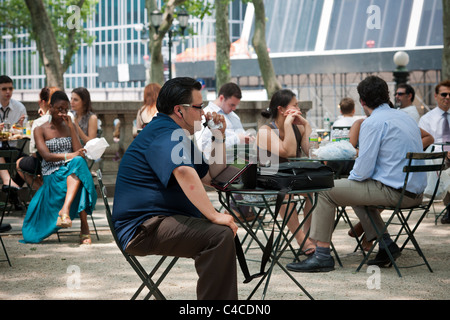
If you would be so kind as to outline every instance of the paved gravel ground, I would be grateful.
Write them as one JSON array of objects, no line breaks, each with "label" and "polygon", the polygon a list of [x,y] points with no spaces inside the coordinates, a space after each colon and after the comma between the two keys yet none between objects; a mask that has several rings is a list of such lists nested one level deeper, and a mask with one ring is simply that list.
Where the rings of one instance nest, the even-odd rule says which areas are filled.
[{"label": "paved gravel ground", "polygon": [[[140,284],[140,280],[121,254],[113,239],[106,222],[103,203],[99,201],[94,216],[99,232],[99,241],[94,236],[92,245],[78,245],[79,224],[75,223],[71,229],[61,235],[61,242],[55,234],[39,244],[22,244],[20,230],[24,215],[15,213],[5,219],[13,226],[13,230],[2,237],[11,260],[11,267],[5,262],[0,262],[0,300],[129,300]],[[359,273],[354,272],[362,258],[362,254],[353,252],[356,241],[347,236],[348,225],[341,221],[333,236],[333,241],[344,265],[329,273],[311,274],[292,274],[316,300],[448,300],[450,296],[450,249],[450,225],[434,224],[434,211],[422,223],[417,232],[416,236],[434,272],[429,272],[425,266],[413,268],[401,269],[403,277],[399,277],[393,268],[368,270],[365,265]],[[197,276],[191,259],[180,259],[161,286],[163,292],[170,300],[195,300]],[[279,267],[275,267],[266,300],[310,300],[293,283]],[[400,266],[422,261],[416,252],[411,250],[406,250],[398,260]],[[243,277],[239,271],[239,298],[245,300],[256,282],[242,284]],[[253,247],[246,256],[250,259],[260,260],[260,250]],[[155,264],[157,257],[146,257],[141,259],[144,266]],[[288,252],[282,258],[283,265],[292,261],[292,254]],[[258,270],[260,263],[249,261],[250,270],[254,272]],[[262,289],[256,292],[254,299],[262,299]],[[434,208],[439,212],[444,207],[438,202]],[[241,240],[245,234],[241,228],[239,233]],[[0,249],[0,259],[4,258],[4,251]],[[355,220],[354,214],[350,212],[351,219]],[[215,199],[214,193],[210,193],[211,199]]]}]

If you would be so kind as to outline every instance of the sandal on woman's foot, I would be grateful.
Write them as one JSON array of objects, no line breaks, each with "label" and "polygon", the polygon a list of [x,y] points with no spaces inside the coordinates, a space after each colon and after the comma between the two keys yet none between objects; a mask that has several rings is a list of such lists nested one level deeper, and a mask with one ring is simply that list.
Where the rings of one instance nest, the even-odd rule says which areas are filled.
[{"label": "sandal on woman's foot", "polygon": [[68,228],[72,226],[72,221],[70,219],[69,215],[65,214],[61,215],[63,216],[58,216],[58,217],[57,221],[56,226],[63,228]]},{"label": "sandal on woman's foot", "polygon": [[364,251],[368,252],[372,246],[373,241],[369,241],[367,240],[365,235],[364,235],[361,241],[361,244]]},{"label": "sandal on woman's foot", "polygon": [[297,254],[302,255],[304,255],[309,257],[310,256],[313,254],[314,254],[315,250],[315,248],[310,248],[303,251],[301,251]]},{"label": "sandal on woman's foot", "polygon": [[80,244],[86,244],[90,245],[92,242],[90,234],[80,234]]}]

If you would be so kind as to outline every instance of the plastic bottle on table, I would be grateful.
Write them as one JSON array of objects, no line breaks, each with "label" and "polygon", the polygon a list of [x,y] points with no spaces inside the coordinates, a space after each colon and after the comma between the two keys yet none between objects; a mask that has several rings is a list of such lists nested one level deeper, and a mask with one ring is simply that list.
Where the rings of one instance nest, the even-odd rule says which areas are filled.
[{"label": "plastic bottle on table", "polygon": [[315,154],[319,148],[319,136],[316,130],[313,130],[309,138],[310,145],[309,152],[309,158],[317,158],[317,155]]},{"label": "plastic bottle on table", "polygon": [[329,132],[331,128],[330,125],[330,117],[328,113],[329,112],[326,112],[324,118],[324,130]]},{"label": "plastic bottle on table", "polygon": [[333,142],[337,142],[341,140],[342,138],[342,131],[339,129],[334,129],[333,131],[333,135],[332,140]]},{"label": "plastic bottle on table", "polygon": [[26,134],[27,136],[31,136],[31,123],[32,122],[28,121],[26,123]]},{"label": "plastic bottle on table", "polygon": [[342,132],[341,140],[346,141],[350,141],[349,131],[346,127]]}]

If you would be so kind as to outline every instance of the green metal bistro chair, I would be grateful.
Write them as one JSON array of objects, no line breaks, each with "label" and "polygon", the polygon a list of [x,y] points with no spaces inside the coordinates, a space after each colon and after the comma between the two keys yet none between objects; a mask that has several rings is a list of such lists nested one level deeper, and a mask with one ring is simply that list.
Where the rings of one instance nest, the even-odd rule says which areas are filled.
[{"label": "green metal bistro chair", "polygon": [[[4,158],[8,162],[0,163],[0,170],[8,170],[11,178],[15,169],[15,160],[18,155],[19,150],[0,150],[0,157]],[[0,202],[0,225],[2,225],[5,214],[10,212],[12,205],[9,203],[11,191],[11,187],[10,189],[9,187],[4,201]],[[5,233],[0,233],[0,240],[6,259],[0,261],[1,262],[7,261],[10,267],[11,264],[6,248],[2,239],[2,235]],[[9,186],[10,187],[11,179],[10,177]]]},{"label": "green metal bistro chair", "polygon": [[[409,163],[402,170],[406,173],[403,187],[401,190],[401,197],[395,207],[387,206],[376,206],[376,208],[389,211],[392,210],[390,217],[385,223],[383,230],[377,230],[370,214],[369,217],[377,233],[378,237],[374,242],[370,250],[356,270],[359,271],[370,255],[377,243],[383,241],[382,236],[390,225],[394,224],[392,219],[397,218],[400,229],[394,240],[399,246],[402,252],[410,240],[419,256],[423,259],[423,263],[407,267],[412,267],[426,265],[431,273],[433,272],[427,260],[414,235],[415,232],[426,215],[429,212],[434,200],[439,184],[441,173],[445,166],[445,160],[448,152],[439,152],[435,153],[409,153],[405,156]],[[433,195],[429,199],[425,199],[422,203],[416,206],[407,208],[403,208],[401,204],[406,191],[409,175],[416,172],[438,172],[438,177]],[[396,263],[390,251],[386,248],[387,253],[391,262],[400,277],[401,277],[400,268]],[[413,213],[418,213],[418,220],[412,228],[408,222]],[[407,236],[401,245],[398,242],[401,236]],[[428,163],[424,161],[427,160],[433,160],[433,163]],[[424,159],[420,164],[416,162]]]},{"label": "green metal bistro chair", "polygon": [[164,296],[158,287],[170,271],[180,257],[173,257],[171,261],[155,283],[152,278],[165,261],[168,256],[162,256],[150,273],[147,272],[137,258],[123,250],[119,242],[112,220],[112,215],[107,197],[107,190],[103,183],[101,170],[100,169],[96,171],[99,185],[104,202],[107,220],[116,244],[127,261],[138,275],[143,282],[131,299],[131,300],[135,300],[145,287],[149,288],[149,293],[145,296],[145,300],[149,299],[153,294],[157,300],[165,300]]}]

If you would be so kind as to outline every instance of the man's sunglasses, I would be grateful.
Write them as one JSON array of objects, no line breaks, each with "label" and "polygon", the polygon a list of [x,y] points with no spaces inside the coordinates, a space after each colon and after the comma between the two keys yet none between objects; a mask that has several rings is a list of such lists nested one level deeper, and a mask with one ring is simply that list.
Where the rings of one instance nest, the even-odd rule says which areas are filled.
[{"label": "man's sunglasses", "polygon": [[406,92],[397,92],[396,91],[395,96],[402,96],[406,94]]},{"label": "man's sunglasses", "polygon": [[199,105],[187,104],[180,104],[180,106],[186,107],[190,107],[200,110],[204,109],[205,105],[203,103]]},{"label": "man's sunglasses", "polygon": [[440,96],[444,98],[450,97],[450,93],[440,93]]}]

